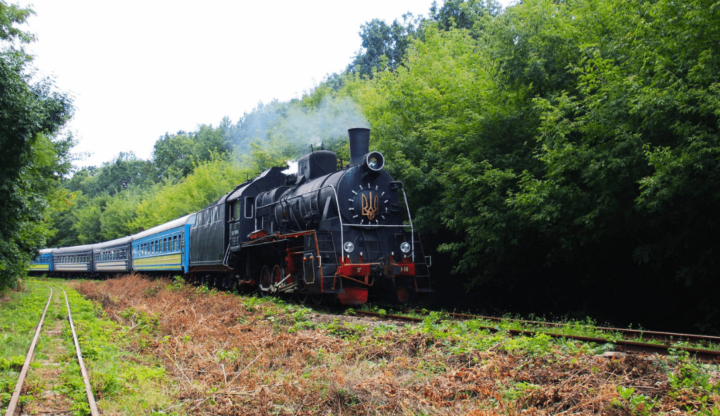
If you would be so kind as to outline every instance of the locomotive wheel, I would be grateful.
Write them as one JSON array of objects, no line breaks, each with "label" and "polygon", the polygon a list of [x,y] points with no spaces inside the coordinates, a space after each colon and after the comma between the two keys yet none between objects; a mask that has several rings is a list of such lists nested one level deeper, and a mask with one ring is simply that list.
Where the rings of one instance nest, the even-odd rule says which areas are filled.
[{"label": "locomotive wheel", "polygon": [[323,295],[321,294],[313,294],[309,296],[312,302],[315,306],[318,306],[322,304],[323,302]]},{"label": "locomotive wheel", "polygon": [[267,266],[263,266],[263,267],[260,273],[258,286],[258,290],[261,297],[265,297],[269,295],[269,292],[271,284],[271,275],[269,270]]},{"label": "locomotive wheel", "polygon": [[274,294],[279,294],[278,290],[282,281],[284,277],[284,271],[282,267],[278,265],[275,265],[273,269],[272,276],[272,289],[271,289]]},{"label": "locomotive wheel", "polygon": [[309,299],[309,295],[305,292],[296,292],[296,298],[299,303],[303,305],[307,304]]},{"label": "locomotive wheel", "polygon": [[231,292],[235,289],[237,280],[235,277],[235,273],[234,271],[229,273],[225,276],[223,280],[224,282],[224,290]]}]

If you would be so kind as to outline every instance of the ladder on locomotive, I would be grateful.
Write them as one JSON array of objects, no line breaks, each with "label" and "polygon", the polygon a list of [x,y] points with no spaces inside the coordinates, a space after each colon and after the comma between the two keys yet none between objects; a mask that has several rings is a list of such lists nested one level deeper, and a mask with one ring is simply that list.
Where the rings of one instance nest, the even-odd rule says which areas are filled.
[{"label": "ladder on locomotive", "polygon": [[334,240],[331,232],[316,231],[315,233],[318,246],[318,253],[321,259],[323,265],[332,265],[337,266],[338,261],[337,256]]},{"label": "ladder on locomotive", "polygon": [[412,233],[412,237],[415,249],[415,256],[414,260],[415,266],[415,278],[419,292],[431,292],[430,283],[429,266],[426,259],[424,248],[418,234],[416,233]]}]

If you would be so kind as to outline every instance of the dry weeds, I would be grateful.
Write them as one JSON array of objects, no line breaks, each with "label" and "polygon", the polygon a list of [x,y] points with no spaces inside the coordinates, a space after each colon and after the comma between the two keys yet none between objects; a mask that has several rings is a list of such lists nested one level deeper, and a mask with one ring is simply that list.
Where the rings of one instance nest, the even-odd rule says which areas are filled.
[{"label": "dry weeds", "polygon": [[[289,308],[222,293],[202,293],[190,286],[168,291],[169,281],[152,281],[135,275],[103,282],[82,282],[78,289],[82,294],[101,304],[110,317],[143,333],[137,350],[160,357],[181,386],[176,408],[190,414],[257,415],[282,414],[391,414],[476,415],[515,414],[541,415],[552,414],[597,414],[694,413],[705,409],[711,414],[718,409],[720,385],[711,386],[709,392],[694,385],[680,388],[670,382],[669,374],[681,374],[688,361],[655,358],[650,360],[632,356],[561,353],[554,343],[552,353],[530,354],[522,350],[508,351],[495,347],[458,354],[449,353],[450,340],[400,327],[385,331],[375,331],[367,318],[343,317],[349,323],[336,322],[324,315],[309,314],[310,325],[298,326],[298,319],[292,312],[300,307]],[[620,396],[633,389],[632,398]]]}]

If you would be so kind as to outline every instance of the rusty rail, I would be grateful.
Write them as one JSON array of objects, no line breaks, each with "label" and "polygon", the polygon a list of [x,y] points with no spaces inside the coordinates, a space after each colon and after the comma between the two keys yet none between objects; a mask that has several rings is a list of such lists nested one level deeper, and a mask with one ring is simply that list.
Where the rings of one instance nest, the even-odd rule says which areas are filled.
[{"label": "rusty rail", "polygon": [[47,310],[53,297],[53,290],[51,287],[51,292],[41,317],[30,346],[24,363],[22,368],[13,394],[6,412],[6,416],[14,416],[24,382],[27,375],[37,342],[43,325]]},{"label": "rusty rail", "polygon": [[[679,341],[693,342],[706,345],[715,344],[720,345],[720,337],[712,336],[667,332],[639,330],[607,327],[595,327],[598,331],[615,332],[622,334],[625,339],[649,339],[664,342],[668,344]],[[499,322],[503,321],[520,323],[528,325],[552,327],[564,327],[566,324],[505,318],[466,314],[451,312],[442,312],[444,314],[457,319],[480,319]],[[412,311],[421,314],[426,312],[416,309]]]},{"label": "rusty rail", "polygon": [[65,297],[69,322],[72,332],[76,353],[84,382],[89,405],[92,416],[99,416],[99,414],[92,390],[90,383],[88,374],[82,356],[75,328],[72,320],[71,311],[66,292],[63,290]]},{"label": "rusty rail", "polygon": [[[618,351],[630,353],[657,354],[669,355],[671,349],[686,351],[701,361],[709,363],[720,364],[720,351],[707,350],[690,347],[677,346],[673,346],[662,344],[655,344],[624,340],[611,341],[603,338],[588,337],[582,336],[563,334],[548,333],[540,331],[506,329],[504,330],[513,335],[524,335],[533,336],[539,334],[544,334],[554,338],[563,338],[604,344],[607,343],[616,345]],[[384,314],[366,311],[356,311],[355,314],[369,316],[412,322],[421,322],[425,319],[400,315]],[[496,327],[486,326],[480,326],[476,328],[497,332],[503,330]]]}]

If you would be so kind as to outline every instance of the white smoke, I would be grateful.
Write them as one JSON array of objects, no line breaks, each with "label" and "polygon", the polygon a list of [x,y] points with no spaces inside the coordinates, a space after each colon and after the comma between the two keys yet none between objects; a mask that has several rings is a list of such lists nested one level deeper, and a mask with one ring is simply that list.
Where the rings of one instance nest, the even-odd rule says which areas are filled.
[{"label": "white smoke", "polygon": [[293,160],[288,160],[287,163],[288,168],[285,170],[281,172],[286,175],[297,174],[298,170],[298,162]]},{"label": "white smoke", "polygon": [[348,97],[325,97],[317,108],[311,108],[303,107],[302,104],[290,106],[287,112],[273,128],[272,134],[276,134],[284,139],[297,144],[317,145],[321,142],[327,144],[338,140],[347,139],[348,135],[347,130],[351,128],[362,127],[370,127],[358,104]]}]

